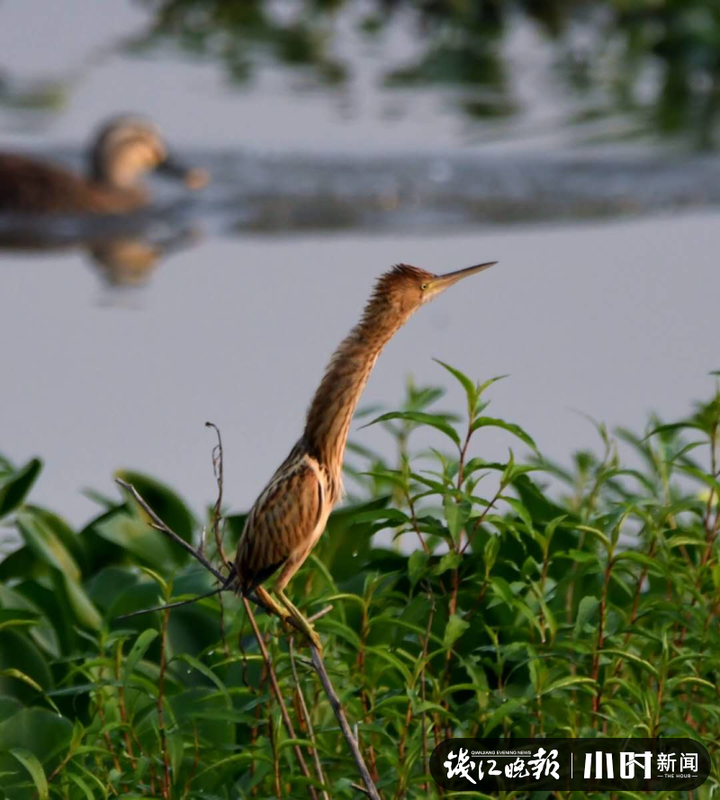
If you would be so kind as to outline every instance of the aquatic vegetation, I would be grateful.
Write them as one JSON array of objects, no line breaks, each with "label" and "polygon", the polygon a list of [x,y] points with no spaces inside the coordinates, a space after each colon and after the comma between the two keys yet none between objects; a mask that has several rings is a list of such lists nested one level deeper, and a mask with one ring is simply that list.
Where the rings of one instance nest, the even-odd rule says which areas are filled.
[{"label": "aquatic vegetation", "polygon": [[[143,50],[169,41],[178,43],[187,53],[220,61],[232,82],[247,83],[270,61],[286,66],[291,73],[330,87],[349,82],[356,70],[359,47],[347,48],[349,30],[382,56],[382,82],[394,90],[432,86],[446,90],[456,110],[477,123],[522,116],[528,99],[526,90],[520,98],[513,78],[528,68],[506,45],[519,26],[529,27],[550,46],[556,96],[543,95],[546,102],[557,103],[565,91],[562,125],[573,124],[580,140],[613,141],[643,137],[681,137],[696,148],[710,148],[716,144],[719,70],[720,13],[711,0],[537,0],[440,3],[421,0],[380,0],[359,6],[343,0],[275,5],[259,0],[147,0],[145,4],[152,15],[147,32],[132,42],[132,49]],[[394,53],[392,30],[411,36],[417,50],[411,58]]]},{"label": "aquatic vegetation", "polygon": [[[293,583],[294,598],[309,615],[332,606],[315,624],[325,644],[325,660],[379,789],[385,797],[436,796],[424,765],[435,744],[450,736],[675,736],[697,738],[709,748],[717,768],[720,578],[719,513],[720,392],[684,419],[668,424],[652,419],[642,434],[598,426],[601,453],[578,452],[568,466],[550,463],[538,453],[529,432],[487,409],[495,378],[479,384],[444,363],[458,391],[449,398],[462,414],[440,411],[441,389],[411,386],[400,411],[365,413],[365,421],[385,428],[397,447],[391,461],[355,443],[346,477],[349,501],[330,517],[329,529]],[[213,588],[207,574],[158,532],[135,503],[94,494],[101,510],[81,530],[74,530],[56,514],[32,504],[33,485],[43,477],[40,460],[17,466],[0,458],[0,519],[20,536],[23,544],[0,563],[0,797],[19,798],[302,796],[310,783],[321,793],[318,771],[302,777],[293,747],[298,744],[310,766],[315,748],[329,797],[358,797],[354,766],[298,640],[293,652],[276,620],[256,614],[299,738],[288,739],[268,685],[267,670],[237,599],[224,595],[176,609],[118,621],[119,616],[166,601],[187,598]],[[181,498],[159,481],[126,470],[118,475],[133,484],[165,523],[187,542],[204,540],[206,555],[218,565],[218,546],[232,553],[245,518],[237,513],[195,515]],[[484,435],[492,429],[529,455],[490,462],[483,458]],[[708,798],[720,779],[716,771],[696,795]]]}]

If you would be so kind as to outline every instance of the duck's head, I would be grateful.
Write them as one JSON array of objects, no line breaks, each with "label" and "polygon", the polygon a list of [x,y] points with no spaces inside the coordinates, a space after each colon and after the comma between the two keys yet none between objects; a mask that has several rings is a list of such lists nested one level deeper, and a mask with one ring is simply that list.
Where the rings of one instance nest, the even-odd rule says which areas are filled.
[{"label": "duck's head", "polygon": [[142,174],[153,171],[184,181],[187,186],[194,189],[203,187],[209,178],[204,170],[188,168],[173,157],[157,126],[142,117],[125,116],[115,118],[104,124],[97,134],[90,152],[90,176],[92,180],[118,188],[127,188],[133,186]]}]

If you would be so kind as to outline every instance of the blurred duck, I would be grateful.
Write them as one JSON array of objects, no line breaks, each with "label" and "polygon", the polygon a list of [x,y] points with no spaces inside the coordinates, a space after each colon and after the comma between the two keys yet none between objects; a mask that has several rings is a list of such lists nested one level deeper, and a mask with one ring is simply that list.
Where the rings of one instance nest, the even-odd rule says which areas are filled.
[{"label": "blurred duck", "polygon": [[60,167],[20,154],[0,152],[0,213],[39,214],[122,214],[141,208],[149,203],[150,195],[139,179],[145,173],[153,171],[181,180],[191,189],[201,188],[208,182],[208,175],[204,170],[187,168],[172,157],[158,129],[149,121],[135,117],[120,117],[110,121],[99,130],[88,156],[88,175],[84,177]]}]

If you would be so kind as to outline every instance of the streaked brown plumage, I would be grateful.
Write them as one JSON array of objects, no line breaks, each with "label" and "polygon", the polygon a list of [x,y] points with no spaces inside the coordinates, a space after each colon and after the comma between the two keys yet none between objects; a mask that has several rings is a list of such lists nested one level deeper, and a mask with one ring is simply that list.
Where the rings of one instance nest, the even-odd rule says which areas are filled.
[{"label": "streaked brown plumage", "polygon": [[147,120],[134,117],[119,117],[105,124],[98,133],[89,153],[88,175],[84,177],[63,168],[20,154],[0,152],[0,211],[23,214],[122,214],[140,208],[149,202],[148,191],[137,182],[143,173],[153,170],[181,179],[191,188],[199,188],[207,182],[207,175],[201,170],[186,169],[169,156],[167,146],[156,127]]},{"label": "streaked brown plumage", "polygon": [[[379,354],[395,333],[418,308],[464,277],[480,272],[496,262],[491,262],[440,276],[409,265],[398,265],[380,278],[359,322],[335,351],[310,405],[303,434],[251,508],[238,547],[235,565],[239,592],[247,596],[255,591],[268,607],[283,618],[292,617],[318,648],[320,641],[311,625],[287,598],[283,590],[305,560],[323,532],[329,515],[342,493],[341,470],[349,428],[355,409]],[[273,589],[281,604],[277,604],[261,584],[278,572]]]}]

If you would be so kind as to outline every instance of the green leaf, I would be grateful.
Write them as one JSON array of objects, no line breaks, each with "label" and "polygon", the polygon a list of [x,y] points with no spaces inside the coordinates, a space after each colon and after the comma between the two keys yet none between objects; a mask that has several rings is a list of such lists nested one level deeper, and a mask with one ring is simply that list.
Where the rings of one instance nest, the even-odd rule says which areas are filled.
[{"label": "green leaf", "polygon": [[21,681],[36,690],[53,709],[59,714],[60,712],[57,706],[51,698],[46,693],[42,687],[32,678],[24,672],[15,668],[9,668],[0,670],[0,677],[9,677]]},{"label": "green leaf", "polygon": [[444,508],[445,516],[449,531],[453,541],[457,545],[468,521],[472,508],[470,502],[463,500],[458,502],[449,494],[445,496],[443,504]]},{"label": "green leaf", "polygon": [[48,565],[58,570],[73,580],[78,581],[81,576],[78,564],[57,535],[32,512],[20,512],[17,517],[16,524],[20,533],[28,545],[41,560]]},{"label": "green leaf", "polygon": [[[54,657],[60,657],[60,649],[56,630],[51,624],[40,607],[15,590],[10,588],[0,580],[0,605],[4,608],[9,610],[20,609],[37,615],[39,619],[39,625],[30,629],[30,638],[42,649]],[[26,584],[23,588],[27,591],[32,584]]]},{"label": "green leaf", "polygon": [[679,465],[677,468],[686,473],[693,476],[716,492],[716,496],[720,495],[720,483],[710,475],[701,470],[691,466]]},{"label": "green leaf", "polygon": [[636,551],[628,550],[617,554],[614,558],[614,562],[629,561],[640,564],[652,571],[655,574],[664,574],[660,564],[657,559],[654,559],[645,554]]},{"label": "green leaf", "polygon": [[494,729],[498,725],[506,718],[512,715],[526,703],[524,699],[513,698],[504,703],[491,714],[489,716],[484,725],[483,732],[483,736],[487,737]]},{"label": "green leaf", "polygon": [[714,693],[717,689],[715,684],[709,681],[696,676],[677,676],[679,677],[672,678],[668,680],[666,685],[668,689],[673,689],[680,685],[689,683],[711,689]]},{"label": "green leaf", "polygon": [[703,426],[693,422],[687,421],[685,422],[660,425],[652,429],[642,440],[644,442],[657,434],[675,432],[685,429],[696,429],[704,432]]},{"label": "green leaf", "polygon": [[613,649],[605,649],[600,652],[607,655],[616,655],[633,662],[650,672],[654,677],[659,677],[658,670],[648,661],[628,651]]},{"label": "green leaf", "polygon": [[478,390],[474,382],[466,375],[442,361],[438,359],[432,359],[445,369],[459,381],[465,391],[467,399],[468,417],[472,420],[475,413],[475,409],[478,397]]},{"label": "green leaf", "polygon": [[[171,768],[174,774],[178,774],[182,761],[184,749],[183,735],[181,730],[176,730],[167,732],[166,737],[168,754],[170,758]],[[140,800],[144,795],[139,795]]]},{"label": "green leaf", "polygon": [[98,631],[102,625],[102,617],[82,587],[68,576],[63,573],[61,577],[70,604],[78,620],[85,626]]},{"label": "green leaf", "polygon": [[492,569],[496,561],[500,546],[500,535],[490,534],[488,539],[483,549],[483,556],[485,563],[485,571],[487,575]]},{"label": "green leaf", "polygon": [[0,609],[0,629],[11,627],[32,627],[40,624],[40,615],[29,611],[25,611],[14,609]]},{"label": "green leaf", "polygon": [[670,537],[667,541],[667,545],[670,549],[681,546],[705,546],[706,544],[702,538],[698,537],[697,538],[686,535],[679,534]]},{"label": "green leaf", "polygon": [[126,513],[120,512],[110,515],[94,526],[93,530],[102,538],[118,546],[137,557],[144,564],[149,564],[154,567],[165,570],[180,562],[180,556],[174,551],[180,551],[180,547],[171,547],[161,533],[151,528],[145,520],[135,513]]},{"label": "green leaf", "polygon": [[471,624],[454,613],[449,619],[445,631],[443,641],[443,647],[447,650],[451,649],[456,642],[470,626]]},{"label": "green leaf", "polygon": [[400,660],[397,656],[385,647],[370,646],[366,648],[366,653],[372,654],[385,661],[400,673],[407,684],[412,684],[412,677],[409,670]]},{"label": "green leaf", "polygon": [[67,749],[72,739],[73,727],[69,720],[61,716],[58,711],[52,711],[34,706],[33,708],[24,708],[0,723],[0,751],[8,751],[14,748],[31,751],[39,760],[45,760],[51,753],[59,753]]},{"label": "green leaf", "polygon": [[353,514],[351,520],[353,525],[369,522],[381,521],[387,521],[390,525],[395,526],[409,523],[411,521],[407,514],[397,509],[391,508],[381,508],[364,511],[360,511]]},{"label": "green leaf", "polygon": [[584,627],[586,623],[595,612],[599,605],[599,600],[593,596],[585,596],[580,600],[574,628],[573,637],[576,639],[582,635],[584,631]]},{"label": "green leaf", "polygon": [[199,672],[209,680],[221,691],[228,701],[228,707],[230,704],[230,697],[227,689],[225,685],[211,669],[195,657],[189,654],[181,654],[177,659],[184,661]]},{"label": "green leaf", "polygon": [[70,780],[71,780],[78,786],[85,796],[86,800],[95,800],[94,794],[89,787],[79,776],[74,773],[69,771],[67,774]]},{"label": "green leaf", "polygon": [[519,425],[512,423],[508,423],[501,419],[489,417],[478,417],[472,424],[471,429],[473,432],[483,427],[496,427],[505,430],[518,438],[534,450],[537,451],[537,447],[534,441]]},{"label": "green leaf", "polygon": [[398,419],[432,427],[440,431],[450,438],[455,443],[458,448],[460,447],[460,438],[457,432],[447,421],[443,416],[421,412],[391,412],[384,414],[362,427],[368,427],[377,423],[394,420]]},{"label": "green leaf", "polygon": [[415,550],[410,556],[408,560],[408,573],[411,585],[414,588],[417,583],[425,572],[426,571],[429,559],[429,555],[422,550]]},{"label": "green leaf", "polygon": [[593,693],[597,692],[597,681],[592,678],[569,675],[561,678],[553,682],[540,692],[540,696],[546,695],[558,690],[565,689],[581,685],[592,687]]},{"label": "green leaf", "polygon": [[577,530],[583,531],[589,533],[599,539],[604,545],[609,553],[612,548],[610,541],[605,534],[605,533],[598,529],[590,526],[579,524],[575,526]]},{"label": "green leaf", "polygon": [[457,552],[451,551],[444,554],[437,565],[433,569],[433,575],[440,576],[451,569],[457,569],[462,560],[462,556]]},{"label": "green leaf", "polygon": [[478,398],[485,392],[485,390],[495,383],[508,377],[509,377],[509,374],[505,374],[503,375],[495,376],[485,381],[478,385],[477,390]]},{"label": "green leaf", "polygon": [[511,608],[515,608],[515,596],[510,586],[506,580],[499,576],[493,576],[490,581],[492,592],[501,599]]},{"label": "green leaf", "polygon": [[48,800],[49,794],[49,790],[47,780],[42,766],[37,758],[34,754],[27,750],[19,748],[15,748],[9,751],[26,769],[30,774],[37,790],[38,794],[40,800]]},{"label": "green leaf", "polygon": [[42,462],[38,459],[32,459],[27,464],[4,479],[0,483],[0,518],[6,516],[20,506],[29,492],[37,478],[42,468]]},{"label": "green leaf", "polygon": [[153,629],[146,629],[137,638],[127,657],[124,661],[122,671],[123,681],[127,682],[130,678],[138,663],[143,657],[152,643],[158,637],[158,632]]},{"label": "green leaf", "polygon": [[512,497],[506,496],[502,496],[503,500],[510,505],[526,526],[528,533],[533,534],[534,528],[531,516],[526,506],[522,501]]}]

